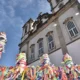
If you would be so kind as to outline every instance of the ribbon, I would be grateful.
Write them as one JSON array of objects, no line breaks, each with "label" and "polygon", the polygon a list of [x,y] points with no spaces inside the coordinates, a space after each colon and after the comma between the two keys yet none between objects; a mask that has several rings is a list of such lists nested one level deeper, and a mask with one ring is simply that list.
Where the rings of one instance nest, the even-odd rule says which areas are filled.
[{"label": "ribbon", "polygon": [[20,80],[24,80],[25,71],[23,71],[22,75],[22,79]]}]

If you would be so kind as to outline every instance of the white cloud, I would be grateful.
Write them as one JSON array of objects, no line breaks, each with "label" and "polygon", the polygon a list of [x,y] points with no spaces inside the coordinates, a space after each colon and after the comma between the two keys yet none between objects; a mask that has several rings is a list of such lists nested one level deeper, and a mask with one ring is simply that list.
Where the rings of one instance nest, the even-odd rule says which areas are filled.
[{"label": "white cloud", "polygon": [[3,6],[4,5],[6,4],[5,1],[5,0],[0,0],[0,2]]},{"label": "white cloud", "polygon": [[[21,25],[21,27],[24,22],[20,16],[15,16],[16,12],[15,9],[16,7],[19,7],[23,9],[23,8],[26,8],[27,9],[28,5],[31,6],[34,5],[36,3],[38,4],[36,6],[38,7],[38,10],[39,12],[50,12],[50,7],[48,3],[46,0],[8,0],[7,2],[6,0],[0,0],[1,4],[4,4],[4,5],[0,5],[0,26],[3,26],[4,22],[8,25],[10,24],[10,25],[16,26],[17,25],[17,26],[20,26]],[[32,7],[31,11],[32,9],[35,10],[35,8]],[[4,8],[4,5],[6,6],[6,9]],[[5,4],[5,1],[6,1],[6,4]],[[27,10],[25,11],[26,12]],[[7,10],[6,10],[7,9]],[[24,9],[25,10],[25,9]],[[27,16],[27,15],[26,16]]]},{"label": "white cloud", "polygon": [[5,15],[7,15],[3,7],[4,6],[0,6],[0,23],[4,21],[7,16]]},{"label": "white cloud", "polygon": [[5,6],[8,8],[9,12],[8,13],[10,17],[14,17],[15,15],[15,11],[13,7],[11,6]]},{"label": "white cloud", "polygon": [[7,2],[10,6],[17,7],[18,6],[22,8],[25,8],[35,0],[8,0],[8,2]]},{"label": "white cloud", "polygon": [[[8,43],[7,44],[7,53],[6,55],[8,55],[9,55],[9,56],[6,57],[6,56],[4,57],[6,58],[3,60],[2,64],[4,64],[4,63],[7,65],[6,63],[10,63],[8,62],[5,63],[4,61],[5,60],[9,59],[7,57],[9,57],[10,57],[10,55],[10,54],[13,55],[13,54],[15,55],[14,51],[15,52],[18,52],[18,46],[17,48],[18,43],[20,40],[22,32],[22,27],[24,23],[25,18],[31,17],[32,16],[37,15],[38,12],[46,12],[50,11],[50,7],[48,3],[47,4],[47,0],[0,0],[0,31],[3,30],[7,32]],[[25,13],[24,15],[21,13]],[[24,20],[22,19],[23,17],[24,19]],[[11,64],[13,64],[12,61]],[[14,56],[13,57],[14,59]]]},{"label": "white cloud", "polygon": [[7,4],[11,6],[16,7],[18,3],[19,2],[16,2],[20,0],[8,0],[7,3]]},{"label": "white cloud", "polygon": [[[0,15],[1,17],[5,18],[5,16],[13,17],[15,15],[15,10],[14,7],[7,4],[8,3],[3,0],[5,4],[6,3],[6,4],[3,5],[3,3],[1,3],[1,5],[0,5],[0,12],[1,12],[1,15]],[[2,17],[1,15],[3,15]],[[3,17],[4,16],[4,17]]]},{"label": "white cloud", "polygon": [[[21,17],[17,16],[15,16],[15,11],[13,7],[9,6],[7,6],[9,10],[7,15],[7,12],[3,6],[1,7],[0,8],[0,30],[4,29],[2,28],[9,29],[7,28],[11,27],[16,29],[16,25],[18,27],[21,32],[21,28],[24,22],[23,21]],[[6,26],[5,27],[5,25],[6,25]]]},{"label": "white cloud", "polygon": [[[38,9],[38,12],[43,12],[44,13],[44,12],[50,12],[50,7],[48,3],[47,0],[8,0],[7,2],[6,0],[0,0],[0,1],[2,5],[0,5],[0,26],[3,26],[4,23],[6,23],[7,25],[13,25],[13,26],[16,26],[17,25],[17,26],[20,26],[21,25],[22,26],[23,23],[25,22],[22,19],[20,16],[16,16],[16,10],[15,10],[16,7],[18,9],[17,7],[21,8],[21,9],[26,8],[24,10],[26,14],[26,12],[29,11],[27,10],[28,9],[28,6],[31,6],[34,5],[35,3],[38,4],[36,5]],[[35,8],[33,6],[31,10],[35,10]],[[4,7],[6,6],[6,9]],[[3,5],[3,4],[5,4]],[[4,5],[6,5],[4,6]],[[8,9],[6,10],[6,9]],[[26,11],[25,10],[26,9]],[[26,16],[27,16],[27,15]]]},{"label": "white cloud", "polygon": [[20,7],[25,8],[29,6],[27,5],[29,5],[35,0],[20,0],[20,5],[21,3]]},{"label": "white cloud", "polygon": [[48,0],[38,0],[38,4],[40,12],[50,12],[50,6],[48,2],[46,1]]}]

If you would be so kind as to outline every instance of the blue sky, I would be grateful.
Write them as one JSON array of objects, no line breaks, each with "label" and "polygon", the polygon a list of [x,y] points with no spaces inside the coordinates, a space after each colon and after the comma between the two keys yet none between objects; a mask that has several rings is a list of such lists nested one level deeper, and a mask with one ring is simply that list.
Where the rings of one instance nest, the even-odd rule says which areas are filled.
[{"label": "blue sky", "polygon": [[36,19],[37,15],[38,17],[39,12],[44,12],[42,13],[46,12],[50,12],[50,7],[48,2],[46,1],[48,0],[0,0],[0,31],[2,31],[6,32],[7,36],[7,43],[5,49],[5,53],[2,54],[2,58],[0,60],[0,65],[7,66],[14,66],[16,61],[15,62],[16,56],[16,55],[19,51],[19,49],[18,45],[20,42],[21,37],[22,33],[22,27],[26,21],[30,18]]}]

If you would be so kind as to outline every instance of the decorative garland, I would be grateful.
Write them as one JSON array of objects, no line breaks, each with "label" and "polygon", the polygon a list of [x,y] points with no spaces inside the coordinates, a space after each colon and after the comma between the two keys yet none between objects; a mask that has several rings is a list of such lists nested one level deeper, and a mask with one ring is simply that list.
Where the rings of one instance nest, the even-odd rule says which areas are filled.
[{"label": "decorative garland", "polygon": [[[48,54],[43,54],[41,58],[40,56],[40,65],[39,65],[36,67],[32,66],[28,66],[26,63],[26,54],[24,53],[20,53],[17,55],[16,62],[16,66],[14,67],[10,66],[12,67],[8,67],[0,66],[0,80],[20,80],[18,79],[23,80],[80,80],[80,65],[74,65],[72,58],[69,54],[66,53],[63,57],[63,59],[62,66],[57,67],[53,64],[51,64]],[[6,43],[7,39],[6,38],[6,34],[4,32],[0,32],[0,58],[3,51],[4,51],[4,47]]]},{"label": "decorative garland", "polygon": [[3,51],[4,53],[4,48],[7,41],[6,34],[5,32],[0,32],[0,59]]},{"label": "decorative garland", "polygon": [[63,56],[63,63],[62,61],[63,66],[57,67],[52,64],[51,64],[50,60],[48,56],[48,54],[43,54],[43,55],[40,59],[40,65],[36,66],[38,67],[30,66],[29,66],[25,64],[26,60],[25,53],[21,53],[17,55],[16,62],[16,66],[14,67],[10,66],[12,67],[5,67],[1,66],[0,69],[0,79],[3,80],[12,80],[10,79],[15,80],[19,80],[17,79],[26,80],[80,80],[80,65],[74,65],[72,59],[72,57],[70,55],[66,54]]}]

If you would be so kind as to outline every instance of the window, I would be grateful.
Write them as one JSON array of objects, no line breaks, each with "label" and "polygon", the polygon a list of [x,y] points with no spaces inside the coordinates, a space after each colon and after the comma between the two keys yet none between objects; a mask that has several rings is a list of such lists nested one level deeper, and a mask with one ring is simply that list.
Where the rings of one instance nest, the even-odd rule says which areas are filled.
[{"label": "window", "polygon": [[25,26],[24,31],[26,33],[27,33],[31,30],[29,30],[29,26],[28,22]]},{"label": "window", "polygon": [[31,45],[31,60],[34,60],[35,58],[35,45],[33,45],[35,44]]},{"label": "window", "polygon": [[62,8],[64,6],[63,3],[60,3],[59,6],[59,8]]},{"label": "window", "polygon": [[22,37],[25,35],[25,28],[23,28]]},{"label": "window", "polygon": [[54,47],[53,35],[52,31],[51,33],[50,31],[47,35],[48,43],[48,47],[49,51],[53,49]]},{"label": "window", "polygon": [[39,39],[38,41],[38,45],[39,51],[38,49],[39,53],[39,57],[43,55],[44,52],[43,47],[43,39]]},{"label": "window", "polygon": [[27,33],[27,26],[25,26],[25,33]]},{"label": "window", "polygon": [[27,24],[27,32],[31,31],[30,30],[30,27],[28,22]]},{"label": "window", "polygon": [[78,31],[74,23],[72,22],[74,21],[69,21],[68,23],[67,21],[67,26],[70,36],[73,37],[77,35],[78,33]]}]

